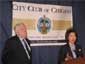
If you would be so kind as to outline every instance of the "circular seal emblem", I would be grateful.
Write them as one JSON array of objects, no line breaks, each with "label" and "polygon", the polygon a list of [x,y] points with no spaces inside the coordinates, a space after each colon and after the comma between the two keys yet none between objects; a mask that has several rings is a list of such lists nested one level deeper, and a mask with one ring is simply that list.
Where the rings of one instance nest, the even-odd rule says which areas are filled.
[{"label": "circular seal emblem", "polygon": [[50,31],[51,27],[51,20],[47,17],[44,15],[44,16],[39,18],[37,26],[39,32],[41,32],[41,34],[46,34]]}]

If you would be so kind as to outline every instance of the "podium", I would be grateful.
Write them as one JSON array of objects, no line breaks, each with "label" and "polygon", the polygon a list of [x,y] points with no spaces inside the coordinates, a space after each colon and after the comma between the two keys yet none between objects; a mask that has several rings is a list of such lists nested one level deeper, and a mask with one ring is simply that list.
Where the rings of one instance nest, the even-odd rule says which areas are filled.
[{"label": "podium", "polygon": [[85,56],[84,58],[80,57],[79,58],[70,60],[64,62],[64,64],[85,64]]}]

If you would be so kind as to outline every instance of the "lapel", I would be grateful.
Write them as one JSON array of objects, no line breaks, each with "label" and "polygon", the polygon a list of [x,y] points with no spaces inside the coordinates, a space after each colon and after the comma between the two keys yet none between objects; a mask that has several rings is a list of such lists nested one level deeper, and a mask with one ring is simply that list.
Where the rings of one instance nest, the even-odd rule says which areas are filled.
[{"label": "lapel", "polygon": [[81,56],[82,51],[80,47],[77,45],[76,46],[76,53],[77,57]]},{"label": "lapel", "polygon": [[68,51],[67,54],[68,52],[70,56],[73,57],[71,49],[68,43],[67,46]]},{"label": "lapel", "polygon": [[18,47],[18,51],[21,51],[21,53],[24,53],[22,54],[27,55],[25,50],[18,36],[15,36],[17,43]]},{"label": "lapel", "polygon": [[18,55],[21,59],[25,60],[29,60],[27,56],[26,52],[18,36],[14,36],[15,43],[14,41],[15,45],[16,44],[15,48],[16,46],[16,52],[15,50],[17,57]]}]

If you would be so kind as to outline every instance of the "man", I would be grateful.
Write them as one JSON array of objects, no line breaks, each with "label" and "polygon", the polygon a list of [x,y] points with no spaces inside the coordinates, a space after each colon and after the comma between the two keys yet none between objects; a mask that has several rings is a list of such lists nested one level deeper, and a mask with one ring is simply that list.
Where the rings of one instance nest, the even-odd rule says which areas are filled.
[{"label": "man", "polygon": [[27,38],[27,31],[26,27],[24,23],[18,23],[20,24],[16,24],[14,28],[15,33],[16,35],[10,38],[6,41],[6,44],[2,54],[2,63],[5,64],[31,64],[31,53],[30,42]]},{"label": "man", "polygon": [[75,59],[79,57],[83,57],[82,49],[80,45],[77,44],[78,36],[76,31],[72,28],[71,28],[67,30],[65,36],[65,37],[67,44],[61,47],[60,51],[59,51],[58,64],[63,64],[64,61],[69,61],[67,60]]}]

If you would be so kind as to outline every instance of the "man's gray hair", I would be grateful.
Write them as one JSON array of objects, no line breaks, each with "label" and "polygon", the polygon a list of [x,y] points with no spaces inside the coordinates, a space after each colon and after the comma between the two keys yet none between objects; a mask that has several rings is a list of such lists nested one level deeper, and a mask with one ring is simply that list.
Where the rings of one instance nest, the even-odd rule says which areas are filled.
[{"label": "man's gray hair", "polygon": [[17,30],[15,29],[21,25],[26,25],[23,23],[18,23],[14,26],[14,30]]}]

